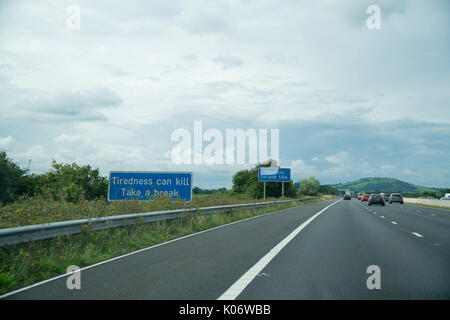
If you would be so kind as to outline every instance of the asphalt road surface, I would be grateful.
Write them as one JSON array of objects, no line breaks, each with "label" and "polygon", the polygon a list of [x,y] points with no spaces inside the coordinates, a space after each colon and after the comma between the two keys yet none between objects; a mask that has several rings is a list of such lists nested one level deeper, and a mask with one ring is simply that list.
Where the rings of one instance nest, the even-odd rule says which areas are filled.
[{"label": "asphalt road surface", "polygon": [[[3,297],[7,299],[207,299],[230,298],[255,300],[276,299],[450,299],[450,211],[411,205],[392,204],[384,206],[370,206],[355,199],[349,200],[334,199],[287,209],[203,232],[90,267],[81,270],[81,290],[69,290],[66,285],[67,275]],[[380,288],[369,289],[367,283],[370,276],[372,284],[374,274],[366,269],[370,266],[378,266],[379,272],[378,277]]]}]

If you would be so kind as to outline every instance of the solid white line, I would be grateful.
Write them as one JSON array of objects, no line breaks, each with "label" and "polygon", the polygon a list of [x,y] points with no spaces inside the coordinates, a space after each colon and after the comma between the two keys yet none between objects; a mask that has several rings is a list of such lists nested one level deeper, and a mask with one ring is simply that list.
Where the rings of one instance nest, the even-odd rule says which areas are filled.
[{"label": "solid white line", "polygon": [[[100,265],[120,259],[142,252],[148,250],[152,249],[178,241],[184,239],[204,233],[235,224],[273,214],[287,210],[296,207],[292,207],[280,210],[279,210],[241,220],[236,221],[226,224],[215,227],[177,238],[171,240],[138,250],[119,256],[91,265],[79,269],[80,272]],[[75,272],[70,272],[72,273],[67,273],[36,283],[29,286],[18,289],[0,296],[0,299],[2,299],[17,293],[22,292],[27,290],[61,278],[68,276]]]},{"label": "solid white line", "polygon": [[397,222],[393,221],[390,222],[395,225],[397,224]]},{"label": "solid white line", "polygon": [[423,234],[422,236],[421,234],[414,232],[411,233],[418,237],[423,238]]},{"label": "solid white line", "polygon": [[314,215],[304,222],[293,231],[274,247],[252,267],[245,273],[228,289],[217,299],[219,300],[232,300],[236,299],[239,295],[248,285],[279,252],[293,239],[310,223],[318,216],[332,206],[343,200],[340,199],[326,207]]}]

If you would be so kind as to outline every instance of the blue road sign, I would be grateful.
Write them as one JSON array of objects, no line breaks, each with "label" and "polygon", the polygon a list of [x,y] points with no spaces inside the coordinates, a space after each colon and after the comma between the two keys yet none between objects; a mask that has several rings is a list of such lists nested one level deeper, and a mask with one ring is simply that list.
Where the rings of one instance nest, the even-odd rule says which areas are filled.
[{"label": "blue road sign", "polygon": [[111,171],[109,175],[108,196],[108,201],[117,200],[150,200],[160,196],[166,196],[175,199],[180,199],[188,201],[192,200],[192,172],[137,172]]},{"label": "blue road sign", "polygon": [[295,185],[296,189],[300,189],[301,188],[301,184],[299,183],[295,183]]},{"label": "blue road sign", "polygon": [[258,171],[258,179],[259,181],[280,182],[286,182],[290,181],[290,168],[268,168],[260,167]]}]

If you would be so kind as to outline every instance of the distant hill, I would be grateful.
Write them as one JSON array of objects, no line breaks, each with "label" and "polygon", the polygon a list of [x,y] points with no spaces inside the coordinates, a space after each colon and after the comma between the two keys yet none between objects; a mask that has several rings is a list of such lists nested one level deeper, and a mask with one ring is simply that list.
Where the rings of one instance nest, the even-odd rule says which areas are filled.
[{"label": "distant hill", "polygon": [[425,187],[408,183],[397,179],[392,178],[374,177],[369,177],[349,182],[332,185],[331,186],[341,191],[348,190],[354,192],[368,192],[366,193],[375,192],[395,192],[414,193],[419,194],[426,191],[430,192],[434,192],[440,190],[437,188],[433,188]]}]

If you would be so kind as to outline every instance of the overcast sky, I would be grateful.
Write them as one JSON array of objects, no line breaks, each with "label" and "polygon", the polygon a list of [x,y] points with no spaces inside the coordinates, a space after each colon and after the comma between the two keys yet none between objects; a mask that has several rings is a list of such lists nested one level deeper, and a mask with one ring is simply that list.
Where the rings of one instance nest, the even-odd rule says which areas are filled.
[{"label": "overcast sky", "polygon": [[[225,134],[225,129],[280,129],[280,165],[292,168],[293,180],[314,175],[323,183],[339,183],[370,176],[391,177],[426,186],[450,187],[450,1],[382,1],[378,0],[332,1],[238,0],[230,1],[177,1],[173,0],[123,1],[0,0],[0,149],[7,150],[8,156],[26,168],[30,159],[33,173],[49,170],[51,160],[97,166],[105,176],[110,170],[187,171],[194,172],[194,184],[203,188],[230,187],[233,172],[250,165],[175,165],[169,154],[176,144],[170,137],[174,130],[184,128],[193,133],[194,120],[202,120],[204,129],[216,128]],[[366,25],[368,5],[378,5],[381,13],[381,30],[369,30]],[[67,28],[69,5],[77,5],[81,10],[80,30]]]}]

